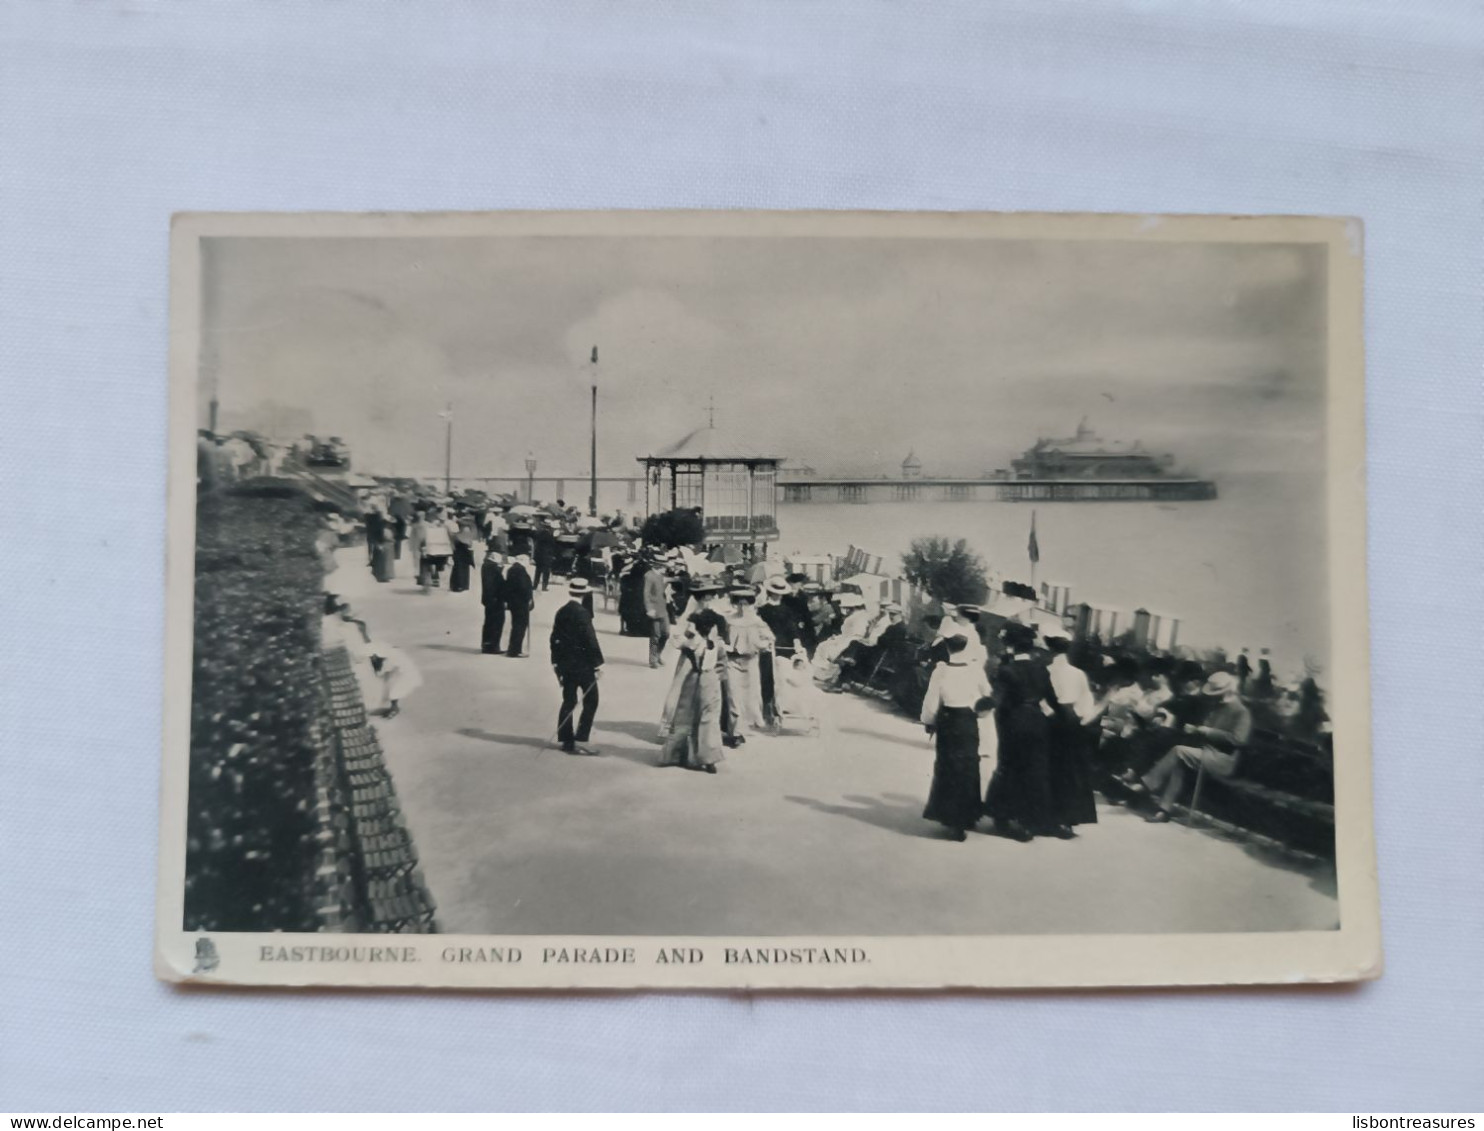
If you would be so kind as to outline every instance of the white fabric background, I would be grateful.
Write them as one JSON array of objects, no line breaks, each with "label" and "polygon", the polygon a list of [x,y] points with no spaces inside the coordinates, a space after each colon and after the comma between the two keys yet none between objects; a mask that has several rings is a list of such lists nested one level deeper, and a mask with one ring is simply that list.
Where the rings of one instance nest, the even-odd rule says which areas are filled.
[{"label": "white fabric background", "polygon": [[[1481,678],[1484,298],[1484,11],[1477,2],[1015,2],[445,3],[318,3],[11,0],[0,8],[0,468],[8,515],[0,632],[0,1107],[15,1110],[678,1108],[871,1107],[1433,1110],[1484,1107],[1484,854]],[[1352,213],[1366,220],[1375,768],[1388,974],[1361,989],[1193,993],[1020,994],[906,999],[180,992],[154,982],[149,966],[158,785],[167,219],[174,210],[597,208],[613,206]]]}]

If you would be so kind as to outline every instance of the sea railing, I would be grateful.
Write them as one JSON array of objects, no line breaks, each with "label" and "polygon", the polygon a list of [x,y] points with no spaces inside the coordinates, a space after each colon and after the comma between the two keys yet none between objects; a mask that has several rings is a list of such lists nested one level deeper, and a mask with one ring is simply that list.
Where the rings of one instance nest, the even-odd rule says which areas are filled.
[{"label": "sea railing", "polygon": [[[1075,600],[1071,585],[1045,580],[1035,588],[997,571],[990,572],[991,610],[1001,597],[1030,592],[1026,606],[1060,619],[1077,640],[1094,636],[1106,641],[1131,633],[1135,646],[1171,653],[1179,642],[1181,618],[1139,607],[1133,610]],[[874,606],[891,600],[909,611],[924,608],[932,602],[926,590],[901,576],[883,572],[887,558],[852,544],[842,557],[797,557],[789,560],[792,571],[809,573],[812,579],[822,581],[827,579],[817,575],[824,563],[833,562],[833,581],[851,583]]]}]

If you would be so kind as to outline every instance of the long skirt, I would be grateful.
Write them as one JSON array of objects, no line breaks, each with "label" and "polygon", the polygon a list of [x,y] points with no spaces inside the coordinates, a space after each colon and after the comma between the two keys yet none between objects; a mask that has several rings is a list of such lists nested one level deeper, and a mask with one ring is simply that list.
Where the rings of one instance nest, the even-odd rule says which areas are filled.
[{"label": "long skirt", "polygon": [[755,675],[759,662],[772,662],[771,653],[759,653],[755,655],[736,655],[728,659],[727,682],[728,729],[730,734],[742,736],[765,728],[760,680]]},{"label": "long skirt", "polygon": [[644,606],[643,591],[643,574],[630,573],[620,579],[618,609],[622,635],[646,637],[650,635],[650,619]]},{"label": "long skirt", "polygon": [[469,590],[471,572],[474,562],[472,550],[463,544],[455,545],[450,574],[449,590],[453,592],[462,592]]},{"label": "long skirt", "polygon": [[690,670],[682,676],[680,691],[659,762],[662,766],[677,765],[698,769],[724,760],[722,741],[724,704],[722,677],[718,668],[697,671],[687,658],[682,661]]},{"label": "long skirt", "polygon": [[1097,727],[1085,727],[1074,717],[1060,715],[1052,722],[1049,752],[1049,773],[1053,809],[1057,823],[1069,825],[1097,823],[1097,815],[1093,787],[1093,753],[1097,746],[1099,733]]},{"label": "long skirt", "polygon": [[974,826],[981,812],[979,759],[978,754],[979,732],[978,717],[972,708],[941,707],[937,715],[935,741],[936,751],[932,784],[923,817],[954,829],[968,829]]},{"label": "long skirt", "polygon": [[372,569],[373,575],[378,582],[389,582],[395,578],[395,560],[393,554],[393,544],[389,540],[377,544],[372,556]]},{"label": "long skirt", "polygon": [[694,668],[691,660],[683,652],[677,655],[671,682],[665,700],[658,732],[658,738],[662,743],[670,737],[687,675]]},{"label": "long skirt", "polygon": [[997,713],[999,745],[997,766],[988,787],[984,812],[997,821],[1015,821],[1035,834],[1058,825],[1050,778],[1050,722],[1033,703]]}]

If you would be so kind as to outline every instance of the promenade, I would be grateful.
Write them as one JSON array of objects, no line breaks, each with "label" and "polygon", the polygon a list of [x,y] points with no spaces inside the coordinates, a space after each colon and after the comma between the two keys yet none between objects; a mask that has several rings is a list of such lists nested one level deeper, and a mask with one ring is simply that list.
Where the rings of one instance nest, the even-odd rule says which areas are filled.
[{"label": "promenade", "polygon": [[725,760],[716,776],[658,767],[654,735],[674,656],[660,672],[647,667],[646,640],[618,636],[617,617],[597,600],[597,627],[607,659],[593,741],[605,758],[566,757],[553,741],[560,692],[547,659],[547,635],[565,584],[537,597],[527,660],[481,655],[478,583],[469,592],[419,591],[404,556],[397,580],[379,585],[370,576],[361,547],[347,547],[325,585],[349,601],[375,638],[389,640],[411,656],[426,680],[394,720],[375,722],[445,932],[477,934],[849,934],[1140,933],[1326,929],[1338,922],[1332,878],[1289,868],[1209,833],[1175,825],[1150,825],[1123,809],[1101,804],[1099,821],[1073,841],[1039,840],[1025,845],[982,834],[956,845],[920,817],[934,757],[921,727],[879,703],[850,695],[826,697],[833,714],[833,739],[755,737]]}]

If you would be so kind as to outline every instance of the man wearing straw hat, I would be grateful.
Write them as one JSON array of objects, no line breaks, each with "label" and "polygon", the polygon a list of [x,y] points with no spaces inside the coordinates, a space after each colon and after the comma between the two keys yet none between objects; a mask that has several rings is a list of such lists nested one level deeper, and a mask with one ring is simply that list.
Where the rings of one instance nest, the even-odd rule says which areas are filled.
[{"label": "man wearing straw hat", "polygon": [[771,726],[777,726],[781,717],[777,707],[775,657],[788,664],[799,647],[802,626],[795,608],[784,601],[794,590],[784,578],[774,577],[766,582],[764,588],[764,604],[757,609],[758,615],[767,626],[773,638],[773,649],[759,654],[758,664],[764,721]]},{"label": "man wearing straw hat", "polygon": [[1157,808],[1146,820],[1166,822],[1191,770],[1203,770],[1218,777],[1227,778],[1235,774],[1241,749],[1249,740],[1252,729],[1251,713],[1241,699],[1237,676],[1219,670],[1210,677],[1201,691],[1212,703],[1202,723],[1185,723],[1181,729],[1202,744],[1178,745],[1167,751],[1146,775],[1128,784],[1134,792],[1149,795]]},{"label": "man wearing straw hat", "polygon": [[646,550],[645,558],[648,568],[643,578],[643,599],[645,614],[649,621],[650,637],[648,662],[651,669],[660,667],[664,648],[669,636],[672,620],[670,612],[668,585],[662,557]]},{"label": "man wearing straw hat", "polygon": [[[574,755],[596,756],[600,752],[587,744],[599,702],[599,681],[604,658],[592,621],[592,614],[584,607],[583,599],[590,591],[588,580],[575,577],[568,584],[569,599],[555,614],[549,642],[551,661],[563,692],[559,718],[558,735],[562,751]],[[574,726],[573,718],[581,698],[581,713]]]}]

